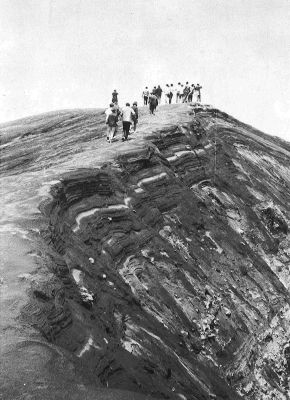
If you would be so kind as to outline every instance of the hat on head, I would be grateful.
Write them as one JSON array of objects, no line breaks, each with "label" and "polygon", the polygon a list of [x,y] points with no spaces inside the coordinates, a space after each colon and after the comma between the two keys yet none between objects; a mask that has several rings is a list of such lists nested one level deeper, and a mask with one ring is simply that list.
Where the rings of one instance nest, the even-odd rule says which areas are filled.
[{"label": "hat on head", "polygon": [[134,100],[133,105],[137,105],[137,101],[135,101]]},{"label": "hat on head", "polygon": [[114,103],[110,103],[110,107],[113,107],[115,104]]},{"label": "hat on head", "polygon": [[126,106],[130,106],[130,102],[129,104],[127,101]]}]

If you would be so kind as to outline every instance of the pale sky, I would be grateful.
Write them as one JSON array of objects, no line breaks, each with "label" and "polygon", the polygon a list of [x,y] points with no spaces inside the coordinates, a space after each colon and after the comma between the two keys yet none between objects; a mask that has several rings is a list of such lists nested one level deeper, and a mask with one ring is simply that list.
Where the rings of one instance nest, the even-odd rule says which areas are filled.
[{"label": "pale sky", "polygon": [[203,86],[202,100],[265,132],[290,140],[290,0],[59,0],[0,0],[0,122],[6,121],[47,111],[72,108],[105,107],[110,102],[112,90],[116,88],[120,94],[120,102],[138,100],[141,104],[141,93],[145,85],[151,87],[158,84],[184,82],[199,83]]}]

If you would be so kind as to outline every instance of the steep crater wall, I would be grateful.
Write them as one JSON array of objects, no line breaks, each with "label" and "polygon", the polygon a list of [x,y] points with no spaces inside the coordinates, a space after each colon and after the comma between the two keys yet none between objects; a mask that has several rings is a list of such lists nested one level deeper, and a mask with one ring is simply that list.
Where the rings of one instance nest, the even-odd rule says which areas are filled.
[{"label": "steep crater wall", "polygon": [[48,245],[48,266],[53,273],[55,281],[34,291],[35,305],[40,311],[34,314],[35,323],[47,339],[73,353],[81,372],[88,375],[92,381],[107,387],[124,389],[149,394],[159,398],[216,399],[262,398],[263,392],[285,396],[287,378],[286,335],[279,343],[279,372],[270,360],[261,361],[269,343],[274,343],[273,333],[275,318],[286,318],[289,295],[283,276],[289,265],[288,242],[289,211],[283,201],[288,167],[283,158],[277,177],[273,172],[266,183],[261,180],[264,170],[257,173],[252,153],[265,153],[263,146],[257,144],[249,150],[245,144],[247,140],[233,130],[230,135],[225,127],[213,128],[205,112],[192,118],[192,123],[162,129],[147,136],[145,141],[98,169],[84,169],[65,175],[51,190],[52,199],[43,203],[40,208],[48,220],[49,227],[44,236]]}]

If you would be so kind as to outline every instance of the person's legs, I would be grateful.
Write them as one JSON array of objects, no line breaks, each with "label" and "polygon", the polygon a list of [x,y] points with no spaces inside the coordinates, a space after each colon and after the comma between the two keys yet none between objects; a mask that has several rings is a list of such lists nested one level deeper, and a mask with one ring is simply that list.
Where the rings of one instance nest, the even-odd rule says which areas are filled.
[{"label": "person's legs", "polygon": [[126,127],[125,129],[126,125],[126,122],[124,121],[122,122],[123,128],[123,135],[122,140],[124,140],[125,136],[125,131]]},{"label": "person's legs", "polygon": [[115,128],[116,127],[110,127],[109,142],[111,143],[114,136]]},{"label": "person's legs", "polygon": [[147,105],[148,101],[148,97],[146,95],[144,98],[144,105]]},{"label": "person's legs", "polygon": [[128,138],[130,128],[131,122],[125,121],[123,122],[124,132],[124,139],[127,140]]},{"label": "person's legs", "polygon": [[133,128],[134,132],[136,131],[136,127],[137,127],[138,120],[134,120],[134,124]]},{"label": "person's legs", "polygon": [[118,131],[118,126],[117,124],[114,128],[114,132],[113,137],[115,137]]},{"label": "person's legs", "polygon": [[107,130],[106,139],[108,142],[110,135],[110,127],[111,126],[107,125]]}]

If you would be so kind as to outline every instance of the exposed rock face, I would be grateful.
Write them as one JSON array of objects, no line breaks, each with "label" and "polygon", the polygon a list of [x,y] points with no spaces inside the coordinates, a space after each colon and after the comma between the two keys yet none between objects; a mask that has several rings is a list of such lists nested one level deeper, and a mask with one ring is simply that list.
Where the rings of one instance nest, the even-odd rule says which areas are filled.
[{"label": "exposed rock face", "polygon": [[[290,209],[290,144],[263,134],[217,110],[192,108],[185,105],[162,107],[156,117],[149,117],[146,110],[141,110],[139,133],[127,144],[104,145],[102,124],[95,128],[102,118],[101,113],[85,112],[66,113],[35,122],[35,127],[14,133],[13,126],[5,128],[14,138],[3,146],[3,183],[17,181],[14,175],[20,172],[27,191],[33,192],[34,196],[27,195],[27,204],[40,207],[41,215],[26,211],[29,229],[37,226],[41,234],[34,241],[40,250],[37,273],[20,278],[28,283],[29,296],[21,310],[21,322],[33,326],[46,343],[61,353],[74,372],[73,377],[62,376],[64,386],[71,380],[94,393],[95,387],[104,387],[146,394],[159,398],[185,399],[289,399],[290,343],[289,273],[290,263],[289,229]],[[16,222],[23,227],[21,218]]]}]

